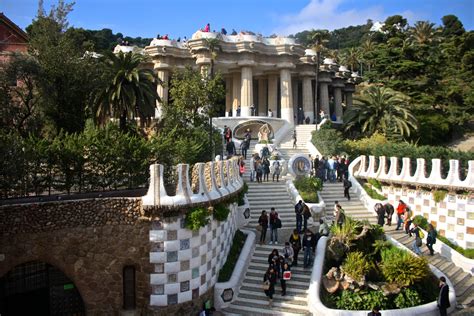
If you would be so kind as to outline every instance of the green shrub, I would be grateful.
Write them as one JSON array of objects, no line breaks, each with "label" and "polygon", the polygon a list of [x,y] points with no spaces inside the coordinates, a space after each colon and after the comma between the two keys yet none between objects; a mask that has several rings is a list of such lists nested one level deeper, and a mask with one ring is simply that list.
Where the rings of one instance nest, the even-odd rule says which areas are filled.
[{"label": "green shrub", "polygon": [[322,155],[326,156],[330,156],[334,155],[339,154],[344,151],[343,138],[341,133],[335,129],[333,129],[331,123],[327,122],[326,124],[323,124],[319,130],[312,133],[312,142]]},{"label": "green shrub", "polygon": [[415,224],[416,224],[422,228],[422,229],[427,230],[428,226],[428,220],[424,217],[420,215],[417,215],[413,218],[412,223]]},{"label": "green shrub", "polygon": [[219,270],[218,282],[225,282],[229,281],[232,275],[235,265],[238,260],[241,251],[245,243],[247,236],[239,230],[237,230],[234,235],[233,242],[225,263],[222,267],[220,271]]},{"label": "green shrub", "polygon": [[388,282],[393,282],[405,287],[410,286],[420,281],[428,276],[430,272],[426,259],[422,257],[413,256],[407,251],[394,247],[382,250],[381,254],[382,260],[381,264],[379,266],[383,275]]},{"label": "green shrub", "polygon": [[386,199],[386,197],[380,194],[376,191],[373,189],[372,189],[370,185],[366,183],[366,184],[363,185],[363,187],[367,194],[372,198],[377,200],[381,200],[381,201]]},{"label": "green shrub", "polygon": [[218,204],[214,206],[213,216],[215,220],[222,221],[226,220],[230,212],[230,209],[225,204],[221,203]]},{"label": "green shrub", "polygon": [[380,182],[376,179],[372,178],[370,178],[367,180],[370,185],[371,183],[371,185],[379,190],[382,190],[382,186]]},{"label": "green shrub", "polygon": [[363,290],[355,292],[346,289],[336,300],[336,306],[338,309],[353,310],[370,310],[374,307],[377,306],[382,309],[387,309],[389,306],[389,300],[381,291]]},{"label": "green shrub", "polygon": [[317,194],[318,191],[322,190],[322,186],[323,186],[322,182],[319,178],[307,177],[298,177],[293,182],[296,188],[305,202],[312,203],[318,203],[319,201]]},{"label": "green shrub", "polygon": [[209,213],[207,209],[202,207],[196,207],[192,209],[186,214],[185,220],[185,224],[186,228],[187,228],[194,231],[198,230],[202,227],[206,226],[209,222]]},{"label": "green shrub", "polygon": [[436,203],[438,203],[444,200],[448,192],[445,190],[436,190],[432,192],[433,198]]},{"label": "green shrub", "polygon": [[367,259],[362,252],[359,251],[349,252],[342,266],[342,270],[353,279],[358,281],[364,279],[365,275],[368,273],[371,268],[371,263]]},{"label": "green shrub", "polygon": [[401,309],[403,308],[407,308],[415,306],[422,304],[422,300],[421,297],[417,291],[409,288],[405,288],[398,294],[394,300],[396,307]]},{"label": "green shrub", "polygon": [[245,204],[245,195],[248,191],[248,185],[244,182],[242,190],[238,193],[238,199],[237,197],[238,206],[241,206]]}]

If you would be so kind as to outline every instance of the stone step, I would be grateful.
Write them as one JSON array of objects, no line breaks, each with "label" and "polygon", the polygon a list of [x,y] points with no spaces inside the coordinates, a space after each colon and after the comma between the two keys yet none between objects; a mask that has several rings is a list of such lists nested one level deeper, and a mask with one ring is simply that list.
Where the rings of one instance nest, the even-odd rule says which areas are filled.
[{"label": "stone step", "polygon": [[278,316],[283,315],[287,316],[298,315],[311,315],[308,311],[288,308],[287,306],[281,306],[281,304],[275,304],[271,307],[268,306],[268,301],[264,300],[261,304],[246,304],[245,300],[242,304],[239,299],[238,301],[232,303],[230,307],[225,309],[224,312],[225,315],[248,315],[271,316]]}]

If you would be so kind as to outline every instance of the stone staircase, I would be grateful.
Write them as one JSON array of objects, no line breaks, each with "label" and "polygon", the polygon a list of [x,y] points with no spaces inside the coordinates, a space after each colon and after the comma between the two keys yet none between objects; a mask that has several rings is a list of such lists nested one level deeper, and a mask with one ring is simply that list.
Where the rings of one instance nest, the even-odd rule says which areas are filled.
[{"label": "stone staircase", "polygon": [[[278,232],[278,244],[269,245],[271,231],[267,231],[266,241],[264,245],[257,244],[244,278],[238,297],[230,306],[222,311],[226,315],[310,315],[308,310],[306,297],[311,275],[311,269],[303,269],[303,252],[298,253],[298,267],[292,267],[292,279],[287,282],[287,296],[281,296],[281,286],[279,281],[276,283],[272,306],[268,307],[268,300],[262,288],[263,278],[265,272],[268,267],[268,256],[274,248],[281,252],[292,231],[296,228],[296,219],[294,211],[294,204],[286,188],[285,177],[280,177],[280,182],[273,182],[270,175],[268,182],[259,183],[250,181],[249,165],[251,157],[248,153],[246,163],[246,171],[243,177],[249,187],[247,195],[251,211],[250,223],[247,228],[254,230],[263,209],[269,212],[271,207],[275,207],[282,222],[282,227]],[[295,153],[309,154],[306,148],[306,142],[311,136],[310,132],[306,133],[299,131],[297,126],[298,144],[298,149],[292,151],[292,131],[289,132],[279,149],[286,161]],[[308,129],[312,126],[312,130],[316,129],[314,125],[303,126]],[[254,148],[255,141],[251,141],[251,148]],[[258,241],[261,233],[256,231]]]},{"label": "stone staircase", "polygon": [[312,134],[311,136],[312,131],[316,130],[316,125],[311,124],[309,125],[298,125],[295,127],[297,135],[297,144],[296,149],[293,149],[293,130],[291,130],[281,142],[278,148],[281,152],[284,160],[288,161],[294,154],[302,154],[309,155],[309,152],[306,147],[307,141],[311,140]]},{"label": "stone staircase", "polygon": [[[422,248],[423,252],[422,255],[427,258],[428,262],[440,270],[450,279],[454,286],[456,293],[458,308],[461,308],[458,312],[462,315],[462,307],[470,310],[474,305],[474,277],[464,271],[449,260],[436,253],[431,257],[425,244]],[[363,204],[356,198],[349,201],[344,197],[342,183],[331,183],[325,182],[321,195],[326,204],[326,218],[333,218],[334,201],[338,200],[347,215],[360,220],[367,220],[374,225],[377,221],[375,213],[367,210]],[[414,239],[401,230],[395,231],[396,225],[384,226],[385,233],[411,249]],[[395,214],[392,221],[396,223],[395,218]]]}]

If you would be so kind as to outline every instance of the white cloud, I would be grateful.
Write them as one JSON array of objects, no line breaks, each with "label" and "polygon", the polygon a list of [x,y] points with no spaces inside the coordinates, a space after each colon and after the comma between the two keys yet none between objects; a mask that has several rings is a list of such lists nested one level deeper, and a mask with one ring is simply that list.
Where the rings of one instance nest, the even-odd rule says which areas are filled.
[{"label": "white cloud", "polygon": [[[365,24],[369,18],[374,21],[384,21],[389,16],[398,13],[389,14],[385,13],[383,6],[373,6],[361,9],[356,9],[342,10],[340,7],[344,0],[311,0],[308,4],[296,14],[290,14],[282,17],[280,21],[280,25],[273,31],[277,34],[284,35],[294,34],[303,30],[318,29],[326,29],[331,30],[352,25],[358,25]],[[405,11],[400,14],[411,19],[415,15],[410,11]]]}]

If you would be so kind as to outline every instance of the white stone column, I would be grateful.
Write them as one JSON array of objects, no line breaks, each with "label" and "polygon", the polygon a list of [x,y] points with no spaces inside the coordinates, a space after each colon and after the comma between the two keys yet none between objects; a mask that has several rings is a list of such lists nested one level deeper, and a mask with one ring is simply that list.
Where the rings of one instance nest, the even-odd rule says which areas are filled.
[{"label": "white stone column", "polygon": [[334,98],[335,112],[337,120],[337,121],[341,121],[342,119],[343,110],[342,109],[342,95],[341,88],[339,87],[334,87]]},{"label": "white stone column", "polygon": [[169,71],[166,69],[158,69],[157,71],[157,75],[161,82],[161,83],[157,85],[157,93],[160,99],[156,101],[155,118],[161,118],[163,111],[162,107],[164,103],[168,103],[168,92],[169,86],[168,82],[169,78]]},{"label": "white stone column", "polygon": [[241,117],[250,117],[250,107],[253,103],[253,89],[252,72],[252,68],[247,66],[241,67]]},{"label": "white stone column", "polygon": [[240,95],[241,97],[240,89],[241,89],[240,85],[241,77],[240,73],[233,73],[232,84],[232,97],[233,99],[232,104],[233,116],[236,117],[237,115],[237,109],[240,104]]},{"label": "white stone column", "polygon": [[289,69],[280,69],[280,73],[281,105],[281,118],[287,120],[290,124],[294,124],[294,120],[293,103],[292,93],[291,74]]},{"label": "white stone column", "polygon": [[326,82],[319,82],[320,88],[320,92],[321,108],[328,117],[330,117],[331,113],[330,114],[329,100],[328,83]]},{"label": "white stone column", "polygon": [[267,112],[271,109],[273,113],[274,117],[277,117],[278,97],[278,77],[275,75],[269,75],[268,78],[268,103]]},{"label": "white stone column", "polygon": [[302,89],[303,95],[303,109],[305,116],[305,117],[309,117],[311,121],[312,122],[314,118],[313,101],[312,84],[311,77],[303,77],[303,85]]},{"label": "white stone column", "polygon": [[232,83],[232,78],[230,77],[226,77],[225,82],[225,90],[226,94],[225,101],[225,116],[228,117],[232,111],[232,88],[233,90]]},{"label": "white stone column", "polygon": [[266,84],[265,79],[261,78],[259,79],[258,80],[258,116],[267,116],[267,88]]}]

